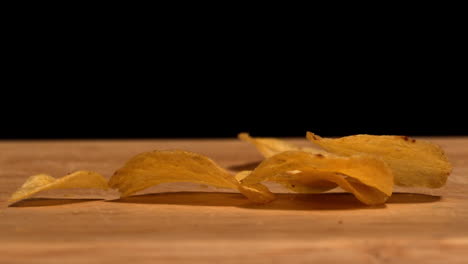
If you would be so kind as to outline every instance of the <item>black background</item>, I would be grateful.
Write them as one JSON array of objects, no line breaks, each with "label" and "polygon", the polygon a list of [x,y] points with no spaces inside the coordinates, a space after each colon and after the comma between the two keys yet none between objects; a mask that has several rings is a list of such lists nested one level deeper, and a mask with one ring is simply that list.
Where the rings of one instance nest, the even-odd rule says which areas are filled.
[{"label": "black background", "polygon": [[[401,64],[346,65],[345,69],[310,67],[306,64],[284,67],[292,62],[282,61],[252,66],[249,62],[237,61],[227,67],[226,63],[190,65],[189,69],[166,65],[158,67],[143,65],[128,67],[136,63],[131,61],[120,62],[115,65],[108,63],[100,64],[90,59],[75,65],[65,62],[45,67],[39,63],[23,73],[17,74],[15,82],[3,97],[0,139],[104,138],[182,138],[205,137],[233,137],[240,132],[249,132],[256,136],[304,136],[307,130],[326,136],[341,136],[360,133],[414,135],[468,135],[466,112],[463,101],[464,96],[452,88],[455,83],[444,75],[440,67],[435,69],[419,64],[405,70],[395,70],[394,67],[405,67]],[[417,72],[413,67],[420,68]]]},{"label": "black background", "polygon": [[28,24],[20,37],[10,38],[2,84],[0,132],[0,139],[114,138],[179,138],[234,137],[240,132],[249,132],[256,136],[304,136],[307,130],[326,136],[341,136],[360,133],[414,135],[468,135],[467,114],[463,90],[466,86],[465,74],[459,64],[463,61],[457,46],[457,36],[444,29],[427,26],[416,30],[379,32],[372,29],[358,30],[341,25],[339,32],[327,30],[305,34],[302,30],[293,31],[286,29],[264,33],[210,30],[202,32],[184,24],[184,31],[175,36],[174,29],[150,34],[146,31],[112,27],[105,30],[82,30],[83,25],[68,26],[65,31]]},{"label": "black background", "polygon": [[[309,93],[288,87],[291,83],[288,77],[280,83],[269,82],[262,90],[256,87],[239,88],[243,83],[224,87],[222,79],[235,77],[220,77],[220,82],[211,85],[209,90],[203,81],[188,82],[182,85],[187,89],[156,83],[155,88],[141,89],[130,77],[122,86],[131,88],[120,90],[107,86],[108,90],[102,90],[98,87],[84,88],[91,80],[77,86],[67,87],[68,81],[62,82],[63,90],[52,91],[17,92],[9,103],[2,106],[3,115],[0,138],[7,139],[102,138],[179,138],[234,137],[240,132],[249,132],[256,136],[304,136],[306,131],[311,131],[324,136],[341,136],[360,133],[414,135],[468,135],[468,129],[463,126],[463,105],[449,102],[456,101],[457,95],[451,94],[429,97],[422,97],[419,92],[412,94],[401,89],[367,87],[368,91],[354,88],[331,88],[321,91],[320,85],[312,84]],[[122,85],[112,81],[110,86]],[[267,86],[278,85],[275,90]]]}]

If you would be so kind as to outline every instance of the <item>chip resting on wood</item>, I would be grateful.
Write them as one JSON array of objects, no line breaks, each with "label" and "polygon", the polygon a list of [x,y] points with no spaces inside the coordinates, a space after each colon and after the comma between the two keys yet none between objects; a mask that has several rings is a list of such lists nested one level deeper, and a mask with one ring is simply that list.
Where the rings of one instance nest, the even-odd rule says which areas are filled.
[{"label": "chip resting on wood", "polygon": [[41,191],[55,189],[85,188],[89,188],[106,189],[108,188],[107,180],[101,175],[95,172],[87,171],[78,171],[62,177],[58,179],[46,174],[40,174],[29,177],[23,185],[15,192],[10,196],[9,202],[12,202],[27,198]]},{"label": "chip resting on wood", "polygon": [[418,140],[405,136],[386,136],[364,135],[356,135],[339,138],[323,138],[308,131],[307,137],[310,141],[331,153],[344,156],[350,156],[360,154],[365,154],[374,156],[380,158],[387,163],[392,170],[395,178],[395,184],[402,186],[438,188],[444,186],[446,181],[452,170],[452,166],[441,147],[433,143],[418,139]]},{"label": "chip resting on wood", "polygon": [[348,157],[343,157],[332,155],[314,154],[302,151],[286,151],[267,158],[254,170],[248,175],[242,178],[241,182],[246,185],[257,184],[266,181],[271,181],[280,183],[294,191],[301,192],[322,192],[338,186],[350,192],[363,203],[371,205],[384,203],[392,193],[393,187],[393,176],[392,172],[385,162],[377,158],[367,155],[359,155]]},{"label": "chip resting on wood", "polygon": [[109,182],[109,186],[120,191],[122,197],[128,196],[136,192],[161,183],[178,182],[191,182],[238,190],[252,201],[260,203],[270,202],[275,196],[265,187],[260,184],[245,186],[241,186],[234,175],[217,165],[214,161],[203,155],[196,153],[180,150],[167,150],[165,151],[155,151],[142,153],[132,158],[121,168],[116,171]]}]

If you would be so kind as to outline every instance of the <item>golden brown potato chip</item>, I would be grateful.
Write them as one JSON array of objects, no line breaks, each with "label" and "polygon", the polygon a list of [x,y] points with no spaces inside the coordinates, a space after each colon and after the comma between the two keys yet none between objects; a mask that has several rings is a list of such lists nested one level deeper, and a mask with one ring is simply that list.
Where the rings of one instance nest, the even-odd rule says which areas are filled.
[{"label": "golden brown potato chip", "polygon": [[426,141],[413,139],[405,136],[385,136],[363,135],[357,135],[333,139],[334,138],[323,138],[308,131],[307,136],[309,140],[321,147],[326,151],[340,155],[349,156],[359,154],[368,154],[379,157],[387,163],[392,170],[395,178],[395,184],[402,186],[415,186],[435,188],[442,187],[446,182],[448,176],[453,168],[442,150],[438,145]]},{"label": "golden brown potato chip", "polygon": [[300,192],[309,191],[315,192],[328,189],[338,185],[344,189],[354,194],[357,199],[366,204],[372,205],[384,203],[392,193],[393,185],[393,175],[386,163],[379,159],[371,156],[363,156],[342,157],[331,155],[314,154],[302,151],[287,151],[275,155],[266,159],[251,173],[242,180],[242,184],[249,185],[257,184],[264,181],[273,181],[278,182]]},{"label": "golden brown potato chip", "polygon": [[238,172],[235,176],[236,180],[240,183],[241,183],[241,181],[249,175],[252,171],[242,171]]},{"label": "golden brown potato chip", "polygon": [[35,175],[28,178],[26,182],[10,197],[9,202],[12,202],[27,198],[41,191],[53,189],[82,188],[91,188],[106,189],[108,188],[107,181],[103,176],[97,173],[89,171],[78,171],[57,179],[51,176],[44,174]]},{"label": "golden brown potato chip", "polygon": [[224,169],[218,166],[215,162],[203,155],[191,152],[179,150],[171,151],[156,151],[143,153],[136,156],[131,159],[121,168],[115,172],[109,182],[109,186],[120,191],[122,197],[128,196],[136,192],[158,184],[172,182],[191,182],[210,185],[222,188],[228,188],[238,190],[254,202],[264,203],[272,200],[275,196],[261,185],[241,186],[234,176]]},{"label": "golden brown potato chip", "polygon": [[262,155],[267,158],[279,153],[286,151],[295,150],[300,150],[312,153],[319,154],[324,152],[318,149],[302,147],[299,147],[279,139],[274,138],[252,137],[247,133],[241,133],[237,136],[240,140],[253,144]]},{"label": "golden brown potato chip", "polygon": [[[316,179],[316,180],[309,179],[308,184],[303,184],[299,182],[283,181],[276,181],[285,187],[299,193],[319,193],[327,191],[336,188],[338,185],[334,183],[327,180]],[[253,172],[251,171],[241,171],[234,176],[240,183],[248,176]],[[291,175],[298,174],[302,172],[298,170],[294,170],[286,172]]]}]

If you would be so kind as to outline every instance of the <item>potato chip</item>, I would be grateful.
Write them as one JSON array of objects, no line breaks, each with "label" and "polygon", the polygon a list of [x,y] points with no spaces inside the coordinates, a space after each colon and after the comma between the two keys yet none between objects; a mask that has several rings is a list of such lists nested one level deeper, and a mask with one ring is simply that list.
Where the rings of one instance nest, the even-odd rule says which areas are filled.
[{"label": "potato chip", "polygon": [[312,153],[319,154],[324,152],[318,149],[303,147],[299,147],[279,139],[274,138],[254,137],[256,138],[251,137],[248,133],[238,133],[238,138],[246,142],[253,144],[262,155],[267,158],[279,153],[286,151],[295,150],[300,150]]},{"label": "potato chip", "polygon": [[274,199],[274,195],[263,186],[258,184],[253,184],[249,186],[241,186],[234,176],[210,159],[203,155],[191,152],[179,150],[171,150],[167,151],[157,151],[142,153],[132,158],[121,168],[115,172],[109,182],[109,186],[120,191],[122,197],[128,196],[134,193],[152,186],[163,183],[176,182],[191,182],[211,185],[217,187],[234,189],[238,190],[254,202],[264,203]]},{"label": "potato chip", "polygon": [[384,203],[392,193],[393,187],[393,174],[387,164],[378,158],[363,155],[347,157],[343,157],[332,155],[315,154],[302,151],[287,151],[275,155],[266,159],[251,173],[242,180],[242,184],[249,185],[257,184],[264,181],[274,181],[290,187],[293,190],[300,192],[318,192],[323,191],[338,185],[344,189],[354,194],[357,199],[366,204],[371,205]]},{"label": "potato chip", "polygon": [[[285,187],[299,193],[319,193],[333,189],[337,187],[338,185],[334,183],[327,180],[322,180],[318,179],[315,181],[310,181],[305,185],[299,182],[295,183],[290,181],[277,181]],[[241,171],[234,176],[240,183],[248,176],[253,172],[251,171]],[[286,172],[292,175],[301,173],[302,171],[296,170]]]},{"label": "potato chip", "polygon": [[241,182],[241,181],[249,175],[252,171],[242,171],[238,172],[235,176],[235,178],[240,184]]},{"label": "potato chip", "polygon": [[251,184],[247,185],[245,184],[241,184],[238,186],[238,190],[251,201],[257,203],[263,204],[268,203],[274,200],[275,199],[275,195],[271,192],[270,192],[268,188],[260,183],[256,183],[258,184]]},{"label": "potato chip", "polygon": [[326,151],[340,155],[349,156],[357,154],[368,154],[379,157],[389,165],[393,172],[395,178],[395,184],[402,186],[439,188],[445,185],[448,175],[451,173],[452,167],[440,146],[426,141],[413,139],[405,136],[386,136],[364,135],[357,135],[333,139],[334,138],[322,138],[308,131],[307,137],[310,141],[321,147]]},{"label": "potato chip", "polygon": [[89,188],[106,189],[108,188],[107,181],[103,176],[97,173],[89,171],[78,171],[57,179],[51,176],[44,174],[35,175],[28,178],[26,182],[10,197],[9,202],[12,202],[27,198],[41,191],[55,189],[80,188]]},{"label": "potato chip", "polygon": [[239,190],[242,193],[251,200],[258,203],[267,203],[275,199],[275,195],[269,191],[269,189],[265,186],[259,183],[255,184],[245,185],[247,184],[241,184],[242,180],[248,176],[253,171],[241,171],[235,175],[235,179],[239,182]]}]

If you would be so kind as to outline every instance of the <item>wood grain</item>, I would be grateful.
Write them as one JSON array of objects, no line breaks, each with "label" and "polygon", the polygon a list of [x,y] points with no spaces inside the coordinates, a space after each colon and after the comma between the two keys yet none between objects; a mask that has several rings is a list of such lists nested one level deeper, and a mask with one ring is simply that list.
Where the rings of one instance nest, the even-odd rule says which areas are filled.
[{"label": "wood grain", "polygon": [[[428,139],[443,146],[455,167],[446,187],[439,189],[398,189],[385,206],[367,207],[358,202],[352,195],[341,193],[330,193],[314,195],[281,194],[273,203],[262,206],[250,204],[244,197],[231,191],[190,184],[166,184],[150,188],[133,197],[119,199],[116,192],[85,190],[54,190],[41,193],[30,199],[21,201],[9,206],[5,199],[30,175],[45,172],[57,177],[78,169],[94,170],[108,176],[129,158],[138,153],[155,149],[185,149],[208,155],[221,165],[234,171],[253,167],[261,158],[251,146],[235,140],[54,141],[0,141],[0,263],[205,263],[327,263],[407,263],[417,261],[425,263],[467,263],[468,253],[468,137]],[[307,144],[305,140],[294,139],[290,141],[303,145]]]}]

